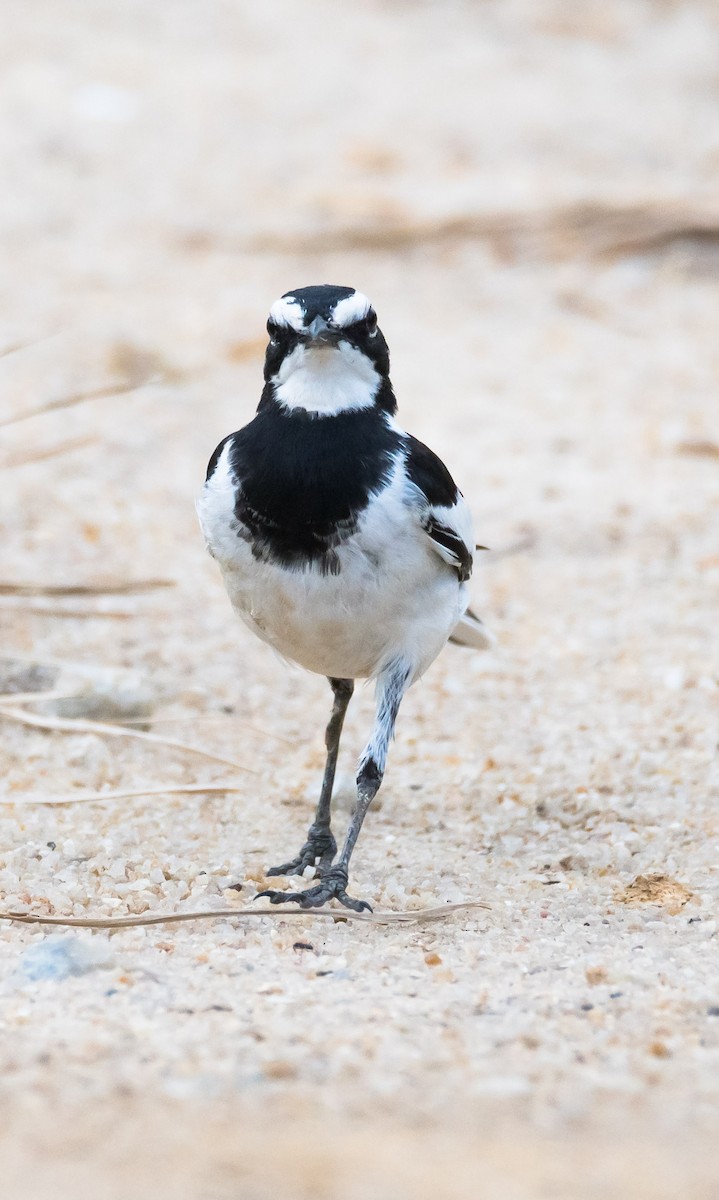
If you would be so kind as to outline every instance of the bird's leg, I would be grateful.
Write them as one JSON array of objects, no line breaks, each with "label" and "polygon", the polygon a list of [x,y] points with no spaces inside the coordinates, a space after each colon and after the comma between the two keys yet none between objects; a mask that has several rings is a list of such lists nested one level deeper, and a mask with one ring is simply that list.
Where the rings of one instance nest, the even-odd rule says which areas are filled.
[{"label": "bird's leg", "polygon": [[314,820],[308,831],[307,840],[295,859],[267,871],[267,876],[301,874],[307,866],[314,865],[319,858],[319,869],[324,870],[330,866],[337,849],[336,842],[331,830],[330,808],[341,734],[346,713],[354,688],[354,681],[350,679],[329,679],[334,698],[332,711],[325,735],[327,755],[320,796]]},{"label": "bird's leg", "polygon": [[372,736],[361,757],[357,777],[357,803],[350,822],[342,851],[336,863],[322,870],[319,884],[302,892],[265,891],[259,894],[269,898],[272,904],[296,902],[303,908],[319,907],[334,897],[347,907],[359,911],[372,908],[367,902],[354,899],[346,893],[350,859],[367,812],[382,782],[389,744],[393,736],[396,719],[402,698],[410,682],[411,672],[405,660],[395,660],[379,675],[377,683],[377,710]]}]

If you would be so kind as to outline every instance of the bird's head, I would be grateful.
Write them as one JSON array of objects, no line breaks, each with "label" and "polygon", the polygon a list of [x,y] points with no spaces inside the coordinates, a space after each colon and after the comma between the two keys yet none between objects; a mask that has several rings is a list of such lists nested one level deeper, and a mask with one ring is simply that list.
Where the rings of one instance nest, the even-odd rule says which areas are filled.
[{"label": "bird's head", "polygon": [[269,339],[265,361],[266,397],[288,410],[302,410],[318,415],[328,415],[370,407],[378,407],[393,412],[396,406],[389,379],[389,350],[378,325],[376,313],[367,297],[353,288],[330,285],[303,287],[286,293],[272,305],[267,324]]}]

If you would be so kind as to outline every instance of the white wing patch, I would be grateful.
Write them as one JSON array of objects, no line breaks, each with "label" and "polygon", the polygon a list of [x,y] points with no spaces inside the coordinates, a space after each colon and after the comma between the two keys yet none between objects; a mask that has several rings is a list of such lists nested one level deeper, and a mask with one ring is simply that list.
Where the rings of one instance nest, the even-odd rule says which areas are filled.
[{"label": "white wing patch", "polygon": [[422,523],[431,540],[433,549],[445,562],[459,570],[461,579],[468,579],[471,574],[473,562],[474,533],[470,512],[461,494],[456,503],[450,506],[430,506]]},{"label": "white wing patch", "polygon": [[196,508],[207,548],[210,554],[222,562],[231,561],[237,553],[238,538],[237,536],[238,524],[234,514],[237,483],[230,465],[230,456],[233,438],[228,438],[216,464],[214,471],[204,485],[196,501]]}]

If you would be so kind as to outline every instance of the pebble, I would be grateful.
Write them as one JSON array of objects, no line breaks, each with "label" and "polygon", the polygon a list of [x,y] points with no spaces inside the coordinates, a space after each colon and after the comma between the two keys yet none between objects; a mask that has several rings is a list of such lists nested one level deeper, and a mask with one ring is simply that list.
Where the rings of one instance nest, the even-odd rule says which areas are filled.
[{"label": "pebble", "polygon": [[113,966],[114,956],[109,940],[95,936],[89,939],[81,939],[75,936],[49,935],[40,942],[29,947],[23,953],[21,961],[21,970],[28,981],[51,980],[59,981],[74,975],[83,975],[97,968]]}]

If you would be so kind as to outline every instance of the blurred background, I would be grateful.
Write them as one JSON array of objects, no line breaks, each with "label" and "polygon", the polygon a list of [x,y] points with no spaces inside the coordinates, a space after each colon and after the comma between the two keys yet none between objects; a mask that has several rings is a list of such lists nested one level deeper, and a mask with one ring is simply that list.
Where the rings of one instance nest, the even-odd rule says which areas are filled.
[{"label": "blurred background", "polygon": [[[104,916],[242,901],[306,828],[321,762],[326,683],[288,672],[236,625],[195,523],[193,500],[216,442],[251,419],[260,394],[267,308],[282,291],[312,283],[351,284],[371,296],[390,347],[401,420],[445,459],[473,509],[478,540],[490,547],[474,582],[475,604],[500,639],[492,657],[447,652],[406,701],[380,807],[358,857],[359,887],[385,909],[480,897],[494,907],[437,935],[322,927],[312,926],[207,926],[113,935],[104,961],[46,976],[31,957],[46,935],[4,922],[2,1086],[11,1195],[119,1197],[150,1185],[196,1200],[266,1195],[268,1159],[286,1195],[466,1196],[500,1196],[585,1195],[707,1196],[712,1163],[700,1131],[716,1116],[716,1035],[706,1017],[717,1000],[711,960],[715,896],[719,434],[719,10],[710,0],[362,0],[358,3],[218,0],[5,0],[0,55],[0,689],[0,908]],[[230,780],[242,794],[160,796],[54,807],[37,801]],[[94,718],[181,741],[220,759],[61,722]],[[344,741],[348,780],[373,710],[369,692],[359,695]],[[330,965],[298,966],[297,937],[317,945]],[[329,1176],[313,1149],[334,1120]],[[383,1177],[366,1176],[380,1121]],[[27,1162],[48,1162],[27,1192]],[[374,994],[380,973],[397,984]]]}]

